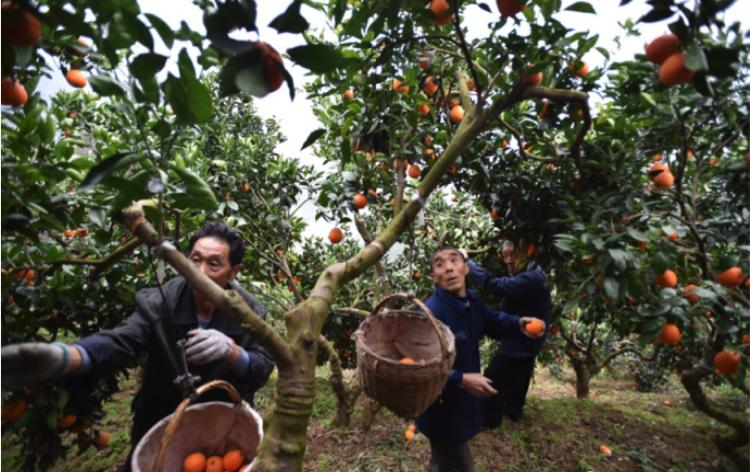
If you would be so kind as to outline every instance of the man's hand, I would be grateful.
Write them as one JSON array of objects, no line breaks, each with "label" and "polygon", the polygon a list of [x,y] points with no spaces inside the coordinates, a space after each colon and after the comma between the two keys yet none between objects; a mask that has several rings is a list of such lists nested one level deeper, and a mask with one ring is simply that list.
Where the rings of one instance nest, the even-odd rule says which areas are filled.
[{"label": "man's hand", "polygon": [[45,343],[35,342],[10,345],[2,347],[1,351],[2,367],[2,387],[11,389],[34,384],[62,376],[70,370],[71,364],[71,351],[76,349],[60,343]]},{"label": "man's hand", "polygon": [[189,339],[187,343],[185,352],[187,361],[193,364],[200,365],[207,364],[222,359],[231,362],[239,357],[239,348],[230,337],[214,329],[198,329],[188,332]]},{"label": "man's hand", "polygon": [[545,332],[546,326],[545,322],[540,319],[532,317],[521,317],[519,321],[521,328],[522,332],[527,336],[531,338],[538,338],[543,336]]},{"label": "man's hand", "polygon": [[468,252],[464,249],[463,248],[459,248],[458,250],[461,254],[465,260],[469,260]]},{"label": "man's hand", "polygon": [[491,385],[492,381],[479,373],[464,373],[462,382],[460,386],[471,394],[480,398],[489,397],[498,393]]}]

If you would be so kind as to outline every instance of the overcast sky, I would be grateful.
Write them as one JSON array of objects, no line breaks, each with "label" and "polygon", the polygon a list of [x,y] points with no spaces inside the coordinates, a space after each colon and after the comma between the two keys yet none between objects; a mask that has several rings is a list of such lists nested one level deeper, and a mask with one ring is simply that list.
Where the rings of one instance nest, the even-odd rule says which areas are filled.
[{"label": "overcast sky", "polygon": [[[639,25],[642,38],[622,38],[619,47],[614,38],[623,33],[617,24],[629,18],[636,20],[648,10],[645,0],[635,0],[625,7],[619,7],[620,0],[589,1],[597,10],[597,15],[569,12],[560,13],[557,18],[564,24],[575,31],[589,31],[600,36],[599,46],[606,48],[611,54],[611,61],[625,60],[642,51],[646,41],[666,31],[669,21]],[[297,88],[295,101],[291,101],[285,84],[276,92],[256,100],[257,111],[264,117],[275,117],[280,123],[282,133],[288,138],[277,150],[288,157],[296,157],[306,164],[319,163],[312,155],[310,147],[300,152],[301,146],[311,131],[320,127],[313,115],[302,86],[308,79],[307,70],[285,61]],[[195,31],[204,32],[201,11],[188,0],[139,0],[143,13],[154,13],[163,19],[174,29],[178,29],[181,21],[186,21]],[[267,25],[287,8],[291,0],[273,1],[258,1],[258,38],[273,45],[280,52],[305,43],[301,35],[279,34]],[[466,7],[463,23],[469,30],[469,39],[485,35],[488,30],[487,25],[495,20],[499,14],[494,1],[484,0],[492,9],[492,13],[488,13],[475,6]],[[309,233],[326,237],[331,224],[325,221],[313,222],[314,209],[308,205],[303,214],[310,224]],[[303,4],[302,13],[315,31],[326,31],[326,21],[324,15]],[[584,58],[591,67],[601,66],[606,60],[598,52],[592,51]],[[747,15],[747,0],[739,0],[727,13],[727,18],[737,20],[741,17],[740,3],[744,3]],[[42,91],[49,93],[64,85],[64,81],[55,80],[41,84]],[[166,48],[158,38],[156,52],[167,54]],[[176,42],[171,53],[174,58],[184,45]],[[563,0],[565,6],[572,4],[576,0]]]}]

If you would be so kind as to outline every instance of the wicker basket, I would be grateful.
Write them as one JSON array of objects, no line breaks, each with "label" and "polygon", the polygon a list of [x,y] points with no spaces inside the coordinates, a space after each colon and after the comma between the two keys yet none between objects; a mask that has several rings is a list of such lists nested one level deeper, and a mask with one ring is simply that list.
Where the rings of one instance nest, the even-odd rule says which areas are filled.
[{"label": "wicker basket", "polygon": [[[404,294],[398,294],[385,298],[360,325],[355,333],[359,381],[364,393],[377,401],[400,417],[410,419],[419,416],[440,396],[456,356],[454,336],[449,328],[435,318],[431,312],[420,300]],[[409,310],[399,306],[412,301],[421,311]],[[399,361],[407,356],[415,362],[409,365]]]},{"label": "wicker basket", "polygon": [[[256,456],[256,452],[263,435],[262,417],[243,400],[235,388],[226,381],[215,380],[198,387],[196,396],[182,401],[173,414],[156,423],[139,442],[133,454],[131,466],[133,472],[179,472],[183,470],[182,464],[186,456],[193,452],[223,453],[231,449],[239,448],[250,461]],[[193,400],[207,391],[216,388],[224,389],[230,396],[234,404],[223,402],[208,402],[189,406]],[[252,463],[241,470],[246,471],[252,469]]]}]

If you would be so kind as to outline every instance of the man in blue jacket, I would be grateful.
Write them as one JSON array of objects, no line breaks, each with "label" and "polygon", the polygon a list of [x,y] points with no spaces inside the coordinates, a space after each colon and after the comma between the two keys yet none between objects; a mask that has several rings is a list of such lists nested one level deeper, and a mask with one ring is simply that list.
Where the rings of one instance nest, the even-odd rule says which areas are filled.
[{"label": "man in blue jacket", "polygon": [[[505,336],[500,337],[501,348],[494,355],[484,373],[487,378],[491,379],[498,393],[485,399],[483,403],[483,427],[497,427],[501,424],[503,413],[513,421],[518,421],[522,416],[531,377],[534,369],[535,359],[546,339],[546,328],[541,336],[535,339]],[[538,316],[549,326],[550,318],[551,297],[544,271],[533,263],[526,265],[528,255],[524,253],[524,247],[516,247],[513,242],[505,240],[502,247],[502,257],[510,275],[505,276],[496,276],[488,272],[473,261],[467,261],[470,268],[469,277],[476,287],[483,291],[494,293],[502,297],[501,311],[514,313],[524,316]]]},{"label": "man in blue jacket", "polygon": [[481,423],[481,400],[496,393],[491,381],[480,373],[479,344],[482,336],[523,338],[529,335],[523,329],[533,318],[516,316],[500,311],[493,311],[480,299],[476,292],[466,289],[466,278],[470,269],[458,248],[442,247],[434,253],[431,260],[433,281],[437,287],[425,303],[436,317],[450,328],[455,337],[456,359],[440,398],[423,413],[416,421],[419,430],[429,438],[431,446],[430,472],[463,471],[473,471],[473,461],[467,442],[479,432]]},{"label": "man in blue jacket", "polygon": [[[131,403],[134,416],[131,432],[132,452],[142,436],[157,422],[174,411],[186,393],[174,383],[176,376],[185,374],[177,342],[186,339],[185,356],[190,374],[200,376],[201,383],[219,379],[227,381],[234,385],[245,400],[252,403],[255,392],[265,384],[274,366],[270,357],[251,335],[235,320],[220,311],[198,291],[191,288],[183,277],[176,277],[160,287],[142,289],[136,295],[134,313],[114,328],[82,338],[71,345],[56,343],[26,343],[2,347],[2,386],[14,388],[47,380],[66,377],[77,386],[90,385],[94,379],[127,365],[144,352],[148,354],[141,387]],[[246,250],[241,235],[223,222],[207,222],[189,241],[189,257],[201,271],[219,286],[237,291],[260,317],[265,318],[266,310],[254,297],[234,282]],[[231,401],[224,391],[215,390],[201,397],[201,401]],[[124,468],[129,471],[129,459]]]}]

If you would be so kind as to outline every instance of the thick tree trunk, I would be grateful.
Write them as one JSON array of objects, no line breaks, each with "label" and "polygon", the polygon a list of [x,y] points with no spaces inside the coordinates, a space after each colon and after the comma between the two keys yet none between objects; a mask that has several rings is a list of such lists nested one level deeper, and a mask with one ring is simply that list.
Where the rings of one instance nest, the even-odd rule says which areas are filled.
[{"label": "thick tree trunk", "polygon": [[378,412],[382,409],[382,405],[373,399],[367,396],[363,396],[363,400],[362,415],[359,424],[359,429],[364,432],[369,431],[376,417]]},{"label": "thick tree trunk", "polygon": [[590,384],[591,376],[588,367],[584,361],[574,356],[571,359],[571,360],[576,376],[576,395],[578,399],[588,398],[590,391]]}]

